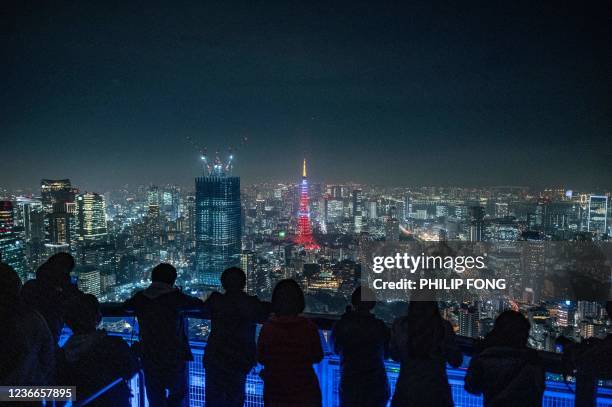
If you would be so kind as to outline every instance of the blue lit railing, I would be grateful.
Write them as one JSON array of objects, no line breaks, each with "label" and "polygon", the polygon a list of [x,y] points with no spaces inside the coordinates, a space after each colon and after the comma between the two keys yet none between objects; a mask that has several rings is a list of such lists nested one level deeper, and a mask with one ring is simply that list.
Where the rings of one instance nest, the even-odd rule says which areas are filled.
[{"label": "blue lit railing", "polygon": [[[331,352],[329,328],[334,321],[321,321],[319,317],[314,319],[321,328],[321,338],[325,354],[324,359],[314,367],[320,382],[323,399],[323,406],[333,407],[338,406],[338,390],[340,379],[339,358]],[[195,407],[205,407],[205,371],[202,364],[202,357],[206,345],[206,341],[190,341],[195,360],[189,363],[189,405]],[[574,385],[560,380],[558,375],[552,374],[546,382],[546,389],[544,395],[543,406],[558,407],[574,407]],[[447,372],[455,406],[476,407],[482,406],[482,397],[474,396],[464,390],[464,380],[468,358],[465,358],[464,365],[459,368],[448,368]],[[259,376],[260,366],[256,366],[247,377],[245,406],[263,406],[263,382]],[[142,378],[137,375],[132,380],[130,384],[134,395],[132,405],[136,407],[145,407],[149,403],[143,402]],[[386,365],[390,387],[393,393],[399,372],[399,363],[387,360]],[[612,406],[612,389],[599,387],[598,392],[597,407]],[[543,353],[545,364],[550,365],[557,362],[560,355]],[[462,347],[469,353],[470,338],[458,338]],[[129,342],[136,339],[138,335],[113,333],[122,337]]]}]

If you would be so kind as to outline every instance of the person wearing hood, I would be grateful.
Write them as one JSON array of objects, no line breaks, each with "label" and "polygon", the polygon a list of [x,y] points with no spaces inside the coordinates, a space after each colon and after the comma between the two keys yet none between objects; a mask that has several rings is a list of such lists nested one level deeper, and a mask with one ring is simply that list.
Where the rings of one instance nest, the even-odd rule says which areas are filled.
[{"label": "person wearing hood", "polygon": [[0,333],[0,381],[1,385],[30,386],[46,386],[54,384],[54,376],[56,365],[55,344],[50,331],[44,319],[37,311],[30,308],[24,304],[20,296],[21,282],[13,268],[6,264],[0,262],[0,324],[1,328]]},{"label": "person wearing hood", "polygon": [[146,392],[150,407],[165,406],[179,406],[183,404],[183,400],[187,393],[187,362],[194,359],[188,341],[187,326],[181,312],[185,310],[198,309],[203,309],[204,303],[199,299],[185,294],[178,288],[174,286],[177,276],[176,270],[171,264],[162,263],[153,268],[151,275],[152,282],[149,287],[135,294],[123,304],[126,309],[135,311],[138,320],[142,361],[146,384]]},{"label": "person wearing hood", "polygon": [[203,362],[206,374],[206,406],[211,407],[242,407],[244,403],[246,379],[247,375],[256,364],[255,356],[256,350],[256,324],[265,322],[270,311],[270,303],[260,301],[256,296],[251,296],[245,293],[246,279],[244,271],[235,267],[225,269],[221,276],[221,283],[226,293],[213,292],[205,302],[205,306],[211,321],[211,332],[207,341]]},{"label": "person wearing hood", "polygon": [[380,407],[386,405],[390,394],[384,361],[388,350],[390,331],[383,321],[375,317],[371,311],[376,305],[375,301],[367,300],[374,298],[374,293],[369,289],[359,286],[353,293],[351,299],[352,308],[345,313],[334,327],[332,335],[335,354],[340,355],[341,367],[341,376],[339,392],[340,405],[346,407],[356,406],[365,407]]},{"label": "person wearing hood", "polygon": [[322,399],[319,383],[312,364],[320,362],[324,356],[317,326],[310,320],[300,315],[305,307],[305,303],[303,291],[293,279],[281,280],[275,287],[272,296],[272,307],[275,314],[261,328],[257,346],[257,359],[264,367],[260,374],[264,382],[264,405],[268,407],[321,407]]},{"label": "person wearing hood", "polygon": [[27,281],[24,285],[21,294],[26,304],[37,311],[44,317],[56,343],[58,342],[64,325],[63,317],[65,304],[73,297],[82,293],[71,280],[70,274],[75,265],[74,258],[68,253],[61,252],[52,256],[36,270],[36,279]]},{"label": "person wearing hood", "polygon": [[529,407],[541,406],[545,384],[545,372],[536,351],[527,347],[530,325],[529,321],[519,312],[508,310],[500,314],[496,319],[493,330],[486,336],[482,345],[482,350],[472,358],[465,379],[465,390],[473,394],[484,396],[484,407],[523,406]]},{"label": "person wearing hood", "polygon": [[93,406],[110,406],[127,407],[131,405],[130,396],[130,389],[127,382],[138,370],[137,358],[125,341],[119,337],[107,335],[106,331],[96,329],[101,319],[100,304],[93,294],[81,294],[70,299],[66,305],[64,317],[66,323],[73,333],[61,349],[58,358],[58,384],[77,387],[77,401],[81,401],[118,379],[122,380],[88,405]]}]

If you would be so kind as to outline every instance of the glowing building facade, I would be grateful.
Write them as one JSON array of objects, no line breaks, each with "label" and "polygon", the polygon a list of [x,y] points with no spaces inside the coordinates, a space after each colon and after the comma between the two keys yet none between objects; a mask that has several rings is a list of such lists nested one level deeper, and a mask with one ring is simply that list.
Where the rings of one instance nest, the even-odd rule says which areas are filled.
[{"label": "glowing building facade", "polygon": [[104,197],[95,193],[79,194],[76,198],[76,232],[78,240],[82,242],[96,242],[105,241],[107,234],[106,213]]},{"label": "glowing building facade", "polygon": [[219,287],[221,274],[226,268],[240,265],[242,228],[241,219],[240,178],[228,175],[231,168],[231,157],[227,165],[221,165],[218,158],[213,165],[208,166],[208,175],[196,178],[195,227],[196,251],[196,273],[198,281],[204,285],[212,287]]}]

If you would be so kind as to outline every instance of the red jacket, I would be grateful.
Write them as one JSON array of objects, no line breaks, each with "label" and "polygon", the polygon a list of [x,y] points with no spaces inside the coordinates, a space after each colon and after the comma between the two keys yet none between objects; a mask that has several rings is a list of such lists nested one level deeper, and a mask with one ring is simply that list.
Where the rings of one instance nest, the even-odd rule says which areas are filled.
[{"label": "red jacket", "polygon": [[300,316],[293,317],[273,317],[262,326],[258,342],[258,362],[264,366],[261,375],[264,381],[264,401],[267,406],[321,406],[321,394],[318,380],[312,365],[322,360],[323,355],[318,328],[309,320]]}]

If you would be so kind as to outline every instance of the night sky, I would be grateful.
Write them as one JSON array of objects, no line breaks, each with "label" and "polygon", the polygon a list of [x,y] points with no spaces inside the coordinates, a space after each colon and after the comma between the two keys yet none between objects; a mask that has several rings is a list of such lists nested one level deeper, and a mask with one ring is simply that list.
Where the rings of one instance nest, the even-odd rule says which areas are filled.
[{"label": "night sky", "polygon": [[309,157],[314,181],[348,181],[392,185],[562,185],[575,188],[612,187],[612,10],[608,2],[569,6],[550,1],[424,2],[403,1],[401,6],[383,6],[380,1],[228,2],[82,1],[66,2],[1,1],[0,126],[0,187],[35,187],[42,178],[70,178],[83,189],[102,191],[124,184],[173,183],[190,186],[200,171],[197,151],[185,140],[189,136],[212,151],[232,145],[238,150],[235,171],[245,182],[299,180],[302,155]]}]

